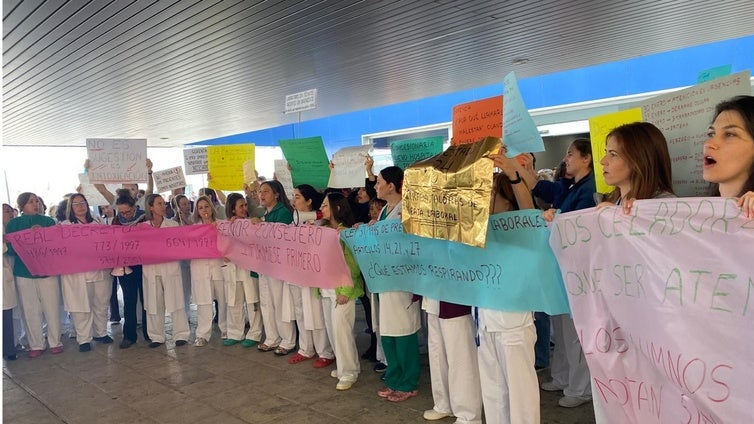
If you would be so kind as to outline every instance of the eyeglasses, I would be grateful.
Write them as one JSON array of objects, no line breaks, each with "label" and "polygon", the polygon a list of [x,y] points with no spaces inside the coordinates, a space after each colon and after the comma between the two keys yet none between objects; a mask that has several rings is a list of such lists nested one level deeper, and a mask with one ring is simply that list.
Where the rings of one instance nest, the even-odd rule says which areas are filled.
[{"label": "eyeglasses", "polygon": [[85,205],[88,203],[84,202],[72,202],[71,205],[74,206],[80,206]]}]

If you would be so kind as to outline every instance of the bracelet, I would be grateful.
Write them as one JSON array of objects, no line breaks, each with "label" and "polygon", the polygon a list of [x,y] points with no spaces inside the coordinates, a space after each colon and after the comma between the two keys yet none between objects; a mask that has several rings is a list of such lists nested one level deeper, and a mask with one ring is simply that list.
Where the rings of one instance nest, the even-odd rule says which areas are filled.
[{"label": "bracelet", "polygon": [[509,180],[510,184],[514,185],[522,182],[522,179],[517,170],[516,172],[516,177],[518,177],[514,180],[510,180],[510,177]]},{"label": "bracelet", "polygon": [[152,171],[148,171],[148,175],[152,175],[153,172]]}]

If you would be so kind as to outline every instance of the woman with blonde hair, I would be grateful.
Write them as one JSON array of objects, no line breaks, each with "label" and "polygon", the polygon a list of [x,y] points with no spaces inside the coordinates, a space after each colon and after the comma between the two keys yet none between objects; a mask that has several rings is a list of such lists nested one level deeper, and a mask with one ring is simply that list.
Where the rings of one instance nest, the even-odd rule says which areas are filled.
[{"label": "woman with blonde hair", "polygon": [[[227,334],[227,310],[226,306],[224,280],[222,270],[223,263],[222,259],[216,258],[214,259],[194,259],[190,260],[191,294],[192,298],[197,307],[197,321],[195,346],[205,346],[211,339],[213,316],[213,299],[217,299],[218,315],[218,325],[222,335]],[[214,225],[216,221],[215,211],[211,201],[207,196],[201,196],[196,200],[192,222],[197,225],[206,224]]]},{"label": "woman with blonde hair", "polygon": [[[143,278],[145,307],[147,311],[147,323],[149,338],[151,339],[150,348],[156,348],[165,343],[165,318],[166,312],[172,314],[173,338],[176,346],[186,345],[189,335],[188,317],[185,309],[183,291],[181,280],[180,266],[177,261],[163,263],[143,265]],[[166,206],[161,194],[149,194],[146,200],[147,223],[143,224],[156,228],[178,227],[178,223],[166,218],[165,213]]]}]

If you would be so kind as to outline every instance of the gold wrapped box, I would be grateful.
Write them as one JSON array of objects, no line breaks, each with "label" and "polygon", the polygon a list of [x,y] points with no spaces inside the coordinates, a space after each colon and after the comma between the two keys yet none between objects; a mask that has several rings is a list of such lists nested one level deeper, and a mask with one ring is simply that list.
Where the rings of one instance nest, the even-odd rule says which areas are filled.
[{"label": "gold wrapped box", "polygon": [[499,151],[502,142],[500,138],[488,137],[483,140],[475,143],[451,146],[439,155],[412,164],[405,170],[402,195],[402,221],[405,232],[419,236],[453,241],[484,248],[488,223],[493,174],[493,161],[486,157]]}]

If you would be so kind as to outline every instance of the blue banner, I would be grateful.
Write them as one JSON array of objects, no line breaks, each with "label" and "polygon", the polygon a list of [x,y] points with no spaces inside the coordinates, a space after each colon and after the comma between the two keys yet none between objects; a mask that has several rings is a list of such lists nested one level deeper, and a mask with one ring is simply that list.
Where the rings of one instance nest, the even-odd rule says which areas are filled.
[{"label": "blue banner", "polygon": [[549,231],[538,210],[525,210],[490,216],[485,249],[459,243],[404,234],[401,220],[389,220],[341,232],[341,237],[354,254],[370,291],[377,293],[387,291],[406,291],[449,302],[508,311],[542,311],[555,315],[569,312],[567,297],[556,260],[549,246]]}]

